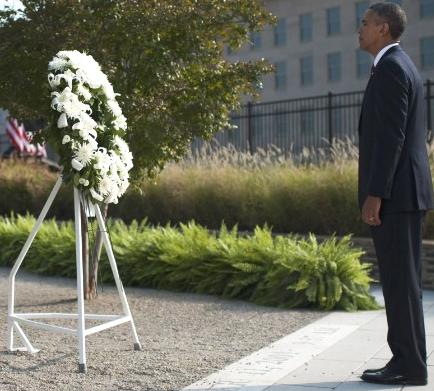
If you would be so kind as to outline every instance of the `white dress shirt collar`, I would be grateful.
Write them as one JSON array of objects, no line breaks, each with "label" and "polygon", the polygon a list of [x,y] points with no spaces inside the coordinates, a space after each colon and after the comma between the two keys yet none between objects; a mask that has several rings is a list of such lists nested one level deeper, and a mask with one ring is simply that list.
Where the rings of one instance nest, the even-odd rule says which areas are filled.
[{"label": "white dress shirt collar", "polygon": [[394,46],[400,45],[399,44],[399,42],[396,42],[386,46],[379,51],[374,60],[374,66],[376,66],[378,62],[379,62],[381,58],[388,49]]}]

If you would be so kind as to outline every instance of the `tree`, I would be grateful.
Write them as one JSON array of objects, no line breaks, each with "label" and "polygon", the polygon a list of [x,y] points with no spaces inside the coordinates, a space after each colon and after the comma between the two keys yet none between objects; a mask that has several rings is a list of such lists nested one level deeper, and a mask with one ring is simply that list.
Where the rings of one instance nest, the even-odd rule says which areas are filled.
[{"label": "tree", "polygon": [[78,50],[88,52],[99,62],[120,96],[118,100],[128,121],[128,138],[135,165],[131,172],[132,180],[138,183],[145,178],[155,177],[168,161],[177,161],[184,155],[195,137],[210,139],[212,135],[228,126],[229,113],[238,107],[243,94],[257,96],[255,85],[259,84],[262,75],[274,69],[265,60],[229,62],[222,57],[225,44],[235,49],[247,42],[250,31],[260,31],[266,24],[275,23],[275,18],[256,0],[23,0],[24,11],[0,10],[0,107],[8,108],[12,116],[20,118],[44,118],[47,122],[51,119],[47,78],[47,63],[60,50]]}]

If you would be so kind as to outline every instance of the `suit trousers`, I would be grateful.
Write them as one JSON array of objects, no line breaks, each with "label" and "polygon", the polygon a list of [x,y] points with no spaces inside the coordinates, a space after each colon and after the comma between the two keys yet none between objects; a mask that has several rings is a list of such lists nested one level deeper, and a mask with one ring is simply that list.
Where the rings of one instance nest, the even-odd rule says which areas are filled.
[{"label": "suit trousers", "polygon": [[380,280],[382,287],[388,326],[387,341],[393,356],[389,364],[394,369],[408,376],[427,377],[425,328],[422,301],[421,266],[422,234],[426,211],[422,210],[411,212],[401,212],[386,214],[380,213],[381,225],[377,226],[370,226],[379,268]]}]

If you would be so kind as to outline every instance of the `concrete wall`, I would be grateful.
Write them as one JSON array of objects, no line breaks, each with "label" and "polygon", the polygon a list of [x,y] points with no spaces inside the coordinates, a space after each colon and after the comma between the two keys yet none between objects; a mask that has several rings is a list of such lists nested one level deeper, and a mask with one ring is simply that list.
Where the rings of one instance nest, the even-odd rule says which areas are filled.
[{"label": "concrete wall", "polygon": [[[434,241],[430,240],[423,240],[421,260],[422,262],[422,284],[424,289],[434,289]],[[372,264],[371,276],[377,280],[379,280],[379,276],[378,265],[373,242],[371,238],[356,238],[352,237],[352,242],[354,246],[362,248],[365,252],[365,255],[361,258],[362,262]]]},{"label": "concrete wall", "polygon": [[[273,40],[273,31],[270,26],[261,33],[262,41],[261,48],[253,50],[246,46],[235,52],[225,55],[230,60],[267,58],[270,62],[287,61],[287,86],[285,90],[276,91],[274,85],[274,75],[265,76],[263,80],[263,88],[261,101],[268,101],[326,94],[329,91],[336,92],[345,92],[365,89],[368,77],[357,78],[356,50],[358,46],[358,41],[356,17],[356,4],[360,0],[265,0],[265,5],[274,15],[280,18],[285,18],[287,30],[287,44],[282,47],[275,47]],[[434,36],[434,18],[420,19],[420,0],[402,0],[402,5],[408,16],[408,25],[400,44],[414,61],[424,79],[430,78],[434,81],[434,69],[421,70],[420,38]],[[342,77],[340,81],[334,82],[328,82],[327,53],[341,52],[342,62]],[[311,42],[301,43],[299,36],[299,15],[309,12],[313,12],[313,36]],[[307,55],[313,55],[314,80],[312,86],[302,86],[300,80],[300,58]],[[341,24],[341,33],[334,36],[327,36],[327,27],[326,8],[340,6]],[[369,0],[370,4],[377,2]]]}]

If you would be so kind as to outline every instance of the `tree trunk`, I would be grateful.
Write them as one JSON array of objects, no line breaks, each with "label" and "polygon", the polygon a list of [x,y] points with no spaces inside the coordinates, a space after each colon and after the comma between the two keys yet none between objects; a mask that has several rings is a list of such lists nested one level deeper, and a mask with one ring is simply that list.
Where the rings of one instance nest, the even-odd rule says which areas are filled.
[{"label": "tree trunk", "polygon": [[[88,300],[96,298],[97,294],[98,273],[98,269],[102,248],[103,241],[101,232],[98,227],[96,234],[95,242],[93,247],[92,256],[92,265],[90,271],[88,286],[89,287],[88,296]],[[104,204],[101,211],[104,219],[105,220],[107,216],[108,209],[108,205]]]},{"label": "tree trunk", "polygon": [[89,300],[89,245],[88,224],[88,220],[84,209],[82,203],[80,203],[81,221],[82,250],[82,255],[83,277],[83,284],[84,296],[85,300]]}]

